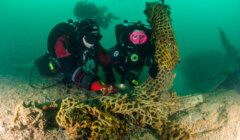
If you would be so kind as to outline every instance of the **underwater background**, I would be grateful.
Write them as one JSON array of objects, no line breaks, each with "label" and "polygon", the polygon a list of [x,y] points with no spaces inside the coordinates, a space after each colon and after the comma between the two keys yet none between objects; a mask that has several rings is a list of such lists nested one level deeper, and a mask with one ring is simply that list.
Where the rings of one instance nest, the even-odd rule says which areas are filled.
[{"label": "underwater background", "polygon": [[[183,95],[196,92],[205,92],[211,90],[220,81],[225,78],[228,73],[237,69],[238,65],[233,59],[228,57],[228,53],[223,46],[218,29],[221,28],[233,46],[239,51],[240,47],[240,0],[197,0],[193,1],[189,0],[183,0],[179,1],[173,0],[166,0],[166,4],[170,5],[172,14],[173,25],[180,52],[181,61],[177,66],[174,87],[178,94]],[[78,0],[9,0],[0,0],[0,44],[0,69],[11,65],[32,63],[38,57],[45,53],[47,49],[47,38],[49,33],[53,26],[60,22],[67,22],[68,19],[76,19],[73,14],[73,8]],[[114,29],[114,25],[120,23],[124,20],[136,21],[139,20],[146,24],[146,18],[143,12],[145,8],[145,2],[151,2],[157,0],[87,0],[93,2],[98,6],[108,6],[108,11],[121,18],[118,20],[114,20],[106,30],[102,29],[103,38],[101,43],[106,49],[113,47],[115,43]]]}]

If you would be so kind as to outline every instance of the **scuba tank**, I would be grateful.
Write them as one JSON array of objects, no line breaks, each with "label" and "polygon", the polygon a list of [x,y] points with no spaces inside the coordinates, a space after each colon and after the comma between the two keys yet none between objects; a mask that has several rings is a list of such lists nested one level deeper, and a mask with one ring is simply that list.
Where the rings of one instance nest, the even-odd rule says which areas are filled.
[{"label": "scuba tank", "polygon": [[57,39],[61,36],[66,36],[70,34],[76,30],[76,27],[78,23],[71,20],[67,20],[69,21],[65,23],[65,22],[60,23],[54,26],[52,30],[50,31],[47,42],[48,53],[46,53],[40,57],[35,60],[35,64],[39,70],[40,74],[44,76],[53,76],[60,72],[60,67],[55,57],[55,45],[57,41]]},{"label": "scuba tank", "polygon": [[[64,35],[68,35],[76,31],[76,27],[78,24],[78,22],[74,22],[73,20],[68,20],[68,22],[67,23],[63,22],[56,25],[53,28],[50,32],[48,38],[47,43],[48,53],[46,53],[35,60],[34,63],[35,64],[31,70],[30,73],[29,81],[29,85],[34,88],[40,89],[44,89],[52,87],[61,82],[62,82],[63,78],[60,78],[58,77],[60,72],[60,66],[57,60],[56,59],[54,47],[56,42],[59,37]],[[44,86],[39,86],[33,83],[32,76],[35,68],[37,68],[39,72],[42,77],[46,78],[50,77],[51,79],[58,78],[57,80],[53,81],[55,83]]]}]

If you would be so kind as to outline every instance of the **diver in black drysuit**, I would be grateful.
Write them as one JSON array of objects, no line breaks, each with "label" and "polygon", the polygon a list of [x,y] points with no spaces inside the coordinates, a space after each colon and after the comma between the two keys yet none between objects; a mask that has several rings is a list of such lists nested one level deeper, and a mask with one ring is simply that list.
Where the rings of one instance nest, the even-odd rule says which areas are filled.
[{"label": "diver in black drysuit", "polygon": [[150,39],[151,37],[151,29],[148,28],[139,21],[140,22],[133,23],[129,23],[125,21],[127,23],[123,24],[119,24],[115,26],[115,34],[117,42],[117,43],[114,48],[111,49],[112,59],[112,63],[115,69],[121,76],[121,81],[123,84],[126,80],[130,86],[136,86],[139,84],[138,80],[140,73],[145,65],[149,67],[149,75],[154,78],[157,74],[158,70],[157,65],[154,61],[155,46],[153,44]]},{"label": "diver in black drysuit", "polygon": [[74,14],[79,20],[83,19],[92,18],[90,19],[95,19],[99,25],[101,27],[105,29],[107,28],[112,20],[116,20],[119,19],[119,18],[111,13],[107,12],[107,10],[108,10],[106,6],[102,7],[98,7],[93,3],[85,1],[81,1],[77,3],[76,4],[74,8]]}]

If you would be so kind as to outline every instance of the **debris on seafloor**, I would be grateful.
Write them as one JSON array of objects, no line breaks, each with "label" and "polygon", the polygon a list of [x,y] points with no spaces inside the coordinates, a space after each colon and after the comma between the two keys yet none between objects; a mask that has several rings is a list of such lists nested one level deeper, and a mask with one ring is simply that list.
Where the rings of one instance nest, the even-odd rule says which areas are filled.
[{"label": "debris on seafloor", "polygon": [[32,139],[36,139],[40,138],[44,136],[45,128],[45,120],[44,115],[42,110],[34,107],[25,107],[20,105],[16,108],[16,112],[15,117],[13,121],[13,124],[12,131],[16,133],[14,133],[16,139],[26,139],[30,136],[32,136]]},{"label": "debris on seafloor", "polygon": [[[136,87],[135,90],[128,94],[117,94],[109,96],[97,96],[87,100],[83,100],[79,97],[69,95],[67,98],[53,102],[49,102],[26,106],[20,105],[17,109],[14,121],[13,131],[20,135],[19,137],[24,138],[36,139],[41,138],[45,139],[69,137],[72,139],[137,139],[145,138],[154,139],[195,139],[205,136],[206,133],[219,131],[227,124],[229,115],[227,107],[231,104],[226,100],[209,100],[213,98],[201,94],[191,96],[179,97],[171,90],[172,82],[175,77],[173,70],[179,61],[178,49],[171,23],[170,10],[168,6],[161,3],[154,2],[152,3],[146,3],[146,8],[145,13],[151,26],[154,30],[152,40],[155,42],[156,48],[155,58],[160,70],[155,79],[150,77],[141,85]],[[54,117],[57,126],[46,123]],[[52,131],[47,127],[53,127]],[[63,132],[68,135],[62,135]]]}]

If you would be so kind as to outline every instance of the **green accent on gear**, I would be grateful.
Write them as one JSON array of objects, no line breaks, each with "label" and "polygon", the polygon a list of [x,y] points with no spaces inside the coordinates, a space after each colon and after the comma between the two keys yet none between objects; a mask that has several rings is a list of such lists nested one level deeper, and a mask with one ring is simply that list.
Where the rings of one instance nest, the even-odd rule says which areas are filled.
[{"label": "green accent on gear", "polygon": [[50,70],[53,71],[54,70],[54,66],[50,61],[49,66]]},{"label": "green accent on gear", "polygon": [[136,85],[135,86],[139,85],[139,82],[136,80],[132,80],[132,84]]},{"label": "green accent on gear", "polygon": [[131,57],[131,61],[135,62],[138,61],[139,58],[137,54],[132,54]]}]

